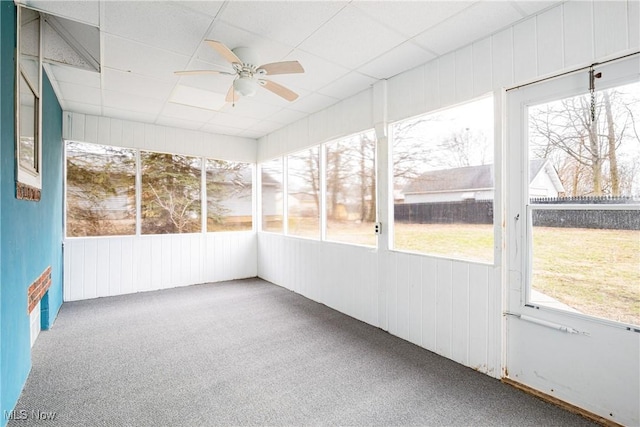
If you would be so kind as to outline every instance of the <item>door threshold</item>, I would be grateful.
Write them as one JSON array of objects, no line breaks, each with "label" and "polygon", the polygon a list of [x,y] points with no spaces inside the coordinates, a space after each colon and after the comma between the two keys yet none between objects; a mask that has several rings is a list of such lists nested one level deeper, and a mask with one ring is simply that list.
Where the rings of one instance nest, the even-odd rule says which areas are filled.
[{"label": "door threshold", "polygon": [[581,416],[606,427],[624,427],[623,425],[616,422],[593,413],[587,410],[564,401],[558,398],[518,382],[506,377],[505,377],[500,380],[504,383],[547,402],[555,405],[570,412]]}]

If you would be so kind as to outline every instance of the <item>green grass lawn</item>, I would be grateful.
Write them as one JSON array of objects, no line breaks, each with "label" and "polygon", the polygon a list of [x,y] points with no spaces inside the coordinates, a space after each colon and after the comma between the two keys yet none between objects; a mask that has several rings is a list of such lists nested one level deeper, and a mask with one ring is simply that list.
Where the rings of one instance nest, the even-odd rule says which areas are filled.
[{"label": "green grass lawn", "polygon": [[[585,314],[640,326],[640,231],[536,227],[533,233],[533,288]],[[489,225],[437,224],[397,224],[395,228],[395,249],[406,250],[470,260],[493,262],[493,227]]]}]

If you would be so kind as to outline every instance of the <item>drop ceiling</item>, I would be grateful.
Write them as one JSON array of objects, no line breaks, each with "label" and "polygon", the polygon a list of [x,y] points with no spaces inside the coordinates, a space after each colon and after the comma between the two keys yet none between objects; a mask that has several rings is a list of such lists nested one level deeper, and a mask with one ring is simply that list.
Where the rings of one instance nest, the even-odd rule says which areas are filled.
[{"label": "drop ceiling", "polygon": [[[48,64],[47,70],[64,110],[204,131],[212,133],[258,138],[366,89],[380,79],[386,79],[500,30],[516,22],[559,3],[554,1],[175,1],[25,1],[25,5],[52,14],[98,27],[100,31],[100,73],[58,64]],[[175,76],[174,71],[204,69],[232,71],[231,65],[205,43],[205,39],[219,40],[231,48],[242,46],[255,48],[263,63],[297,59],[303,66],[306,73],[269,77],[275,81],[290,88],[301,96],[293,102],[289,102],[261,88],[255,96],[241,98],[234,104],[215,105],[226,93],[233,80],[233,76],[219,75]]]}]

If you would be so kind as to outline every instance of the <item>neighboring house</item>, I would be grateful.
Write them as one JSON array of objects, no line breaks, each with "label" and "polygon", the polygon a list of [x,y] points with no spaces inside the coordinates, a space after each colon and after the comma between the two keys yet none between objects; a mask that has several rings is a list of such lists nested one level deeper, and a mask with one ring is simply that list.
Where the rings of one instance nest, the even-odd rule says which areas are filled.
[{"label": "neighboring house", "polygon": [[[404,187],[404,203],[444,202],[470,200],[493,200],[494,196],[493,165],[480,165],[441,170],[429,171],[417,177]],[[529,169],[530,182],[529,189],[531,197],[556,197],[565,191],[557,173],[547,159],[531,160]]]}]

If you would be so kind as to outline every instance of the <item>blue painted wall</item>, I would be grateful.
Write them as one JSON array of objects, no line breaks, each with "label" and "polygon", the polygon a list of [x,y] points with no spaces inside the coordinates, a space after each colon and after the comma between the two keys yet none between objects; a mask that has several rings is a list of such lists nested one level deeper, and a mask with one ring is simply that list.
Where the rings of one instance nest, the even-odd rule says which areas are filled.
[{"label": "blue painted wall", "polygon": [[43,330],[51,326],[62,303],[62,209],[63,170],[62,111],[49,81],[43,73],[43,91],[42,95],[43,111],[43,180],[42,197],[39,202],[24,201],[15,199],[15,164],[14,155],[15,133],[14,110],[14,74],[15,23],[16,9],[12,1],[2,0],[0,4],[0,127],[0,335],[0,410],[1,424],[5,426],[4,412],[13,409],[27,378],[31,365],[29,317],[27,313],[27,288],[48,266],[52,266],[52,286],[41,302]]}]

